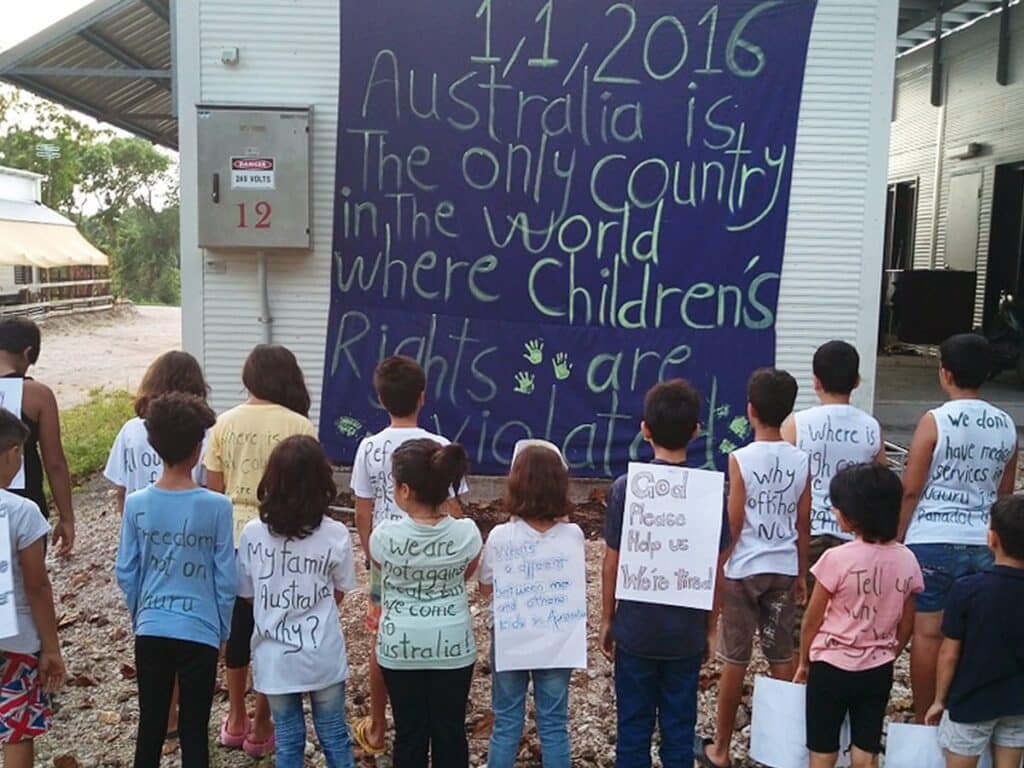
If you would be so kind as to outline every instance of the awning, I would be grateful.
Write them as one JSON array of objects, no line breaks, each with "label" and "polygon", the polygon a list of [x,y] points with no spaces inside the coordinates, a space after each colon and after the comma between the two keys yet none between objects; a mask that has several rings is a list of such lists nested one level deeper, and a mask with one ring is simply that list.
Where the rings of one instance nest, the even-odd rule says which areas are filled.
[{"label": "awning", "polygon": [[108,257],[87,241],[74,225],[0,219],[0,266],[32,266],[46,269],[76,266],[108,266]]}]

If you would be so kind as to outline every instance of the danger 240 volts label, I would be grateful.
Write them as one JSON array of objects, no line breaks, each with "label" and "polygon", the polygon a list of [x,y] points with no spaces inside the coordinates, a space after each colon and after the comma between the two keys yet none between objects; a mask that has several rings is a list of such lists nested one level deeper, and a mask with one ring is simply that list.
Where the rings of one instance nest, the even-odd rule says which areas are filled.
[{"label": "danger 240 volts label", "polygon": [[231,189],[248,189],[271,190],[275,189],[275,158],[233,157],[231,161]]}]

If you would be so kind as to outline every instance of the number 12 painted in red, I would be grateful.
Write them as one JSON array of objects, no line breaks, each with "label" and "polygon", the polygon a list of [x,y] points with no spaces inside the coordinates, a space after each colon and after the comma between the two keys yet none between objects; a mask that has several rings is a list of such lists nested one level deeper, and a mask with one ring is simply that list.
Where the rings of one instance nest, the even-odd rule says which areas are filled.
[{"label": "number 12 painted in red", "polygon": [[[271,220],[272,208],[270,203],[265,201],[259,201],[254,204],[253,209],[254,213],[257,218],[254,228],[259,229],[267,229],[271,228]],[[237,203],[239,211],[239,222],[236,228],[248,228],[246,213],[247,203]]]}]

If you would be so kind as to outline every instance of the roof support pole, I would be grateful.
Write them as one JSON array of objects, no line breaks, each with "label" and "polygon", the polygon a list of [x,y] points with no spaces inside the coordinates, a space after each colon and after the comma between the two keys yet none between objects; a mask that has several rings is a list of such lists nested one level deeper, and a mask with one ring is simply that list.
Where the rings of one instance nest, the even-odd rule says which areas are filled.
[{"label": "roof support pole", "polygon": [[1010,6],[1010,0],[1002,0],[1001,8],[997,62],[997,70],[996,79],[998,84],[1002,86],[1010,85],[1009,71],[1011,47]]},{"label": "roof support pole", "polygon": [[942,45],[943,25],[943,3],[939,1],[936,10],[934,33],[931,92],[931,104],[937,108],[943,104],[943,90],[942,86],[943,80]]}]

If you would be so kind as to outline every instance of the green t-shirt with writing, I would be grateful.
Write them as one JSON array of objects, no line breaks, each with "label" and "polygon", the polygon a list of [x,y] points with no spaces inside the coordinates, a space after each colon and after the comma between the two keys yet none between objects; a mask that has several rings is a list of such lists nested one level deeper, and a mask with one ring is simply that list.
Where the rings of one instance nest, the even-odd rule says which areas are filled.
[{"label": "green t-shirt with writing", "polygon": [[380,666],[389,669],[459,669],[474,663],[477,652],[469,609],[465,576],[467,567],[476,559],[482,549],[482,540],[475,523],[470,520],[445,517],[435,525],[425,525],[409,519],[381,522],[374,530],[370,539],[371,558],[380,566],[382,590],[382,612],[377,638],[377,655]]}]

